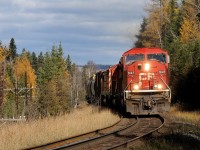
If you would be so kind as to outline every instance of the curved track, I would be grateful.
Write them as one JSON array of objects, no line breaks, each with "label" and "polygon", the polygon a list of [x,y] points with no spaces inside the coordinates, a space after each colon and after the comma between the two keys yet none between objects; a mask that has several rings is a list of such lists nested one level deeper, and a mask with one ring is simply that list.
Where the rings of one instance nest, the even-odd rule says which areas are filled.
[{"label": "curved track", "polygon": [[130,147],[133,145],[135,141],[155,131],[156,131],[162,127],[164,123],[164,118],[158,115],[153,115],[155,116],[146,116],[135,118],[136,117],[126,118],[122,118],[120,122],[113,126],[109,128],[104,129],[93,132],[80,136],[65,140],[53,143],[41,147],[33,148],[36,149],[82,149],[114,149],[118,149]]},{"label": "curved track", "polygon": [[30,148],[29,149],[39,150],[48,149],[57,149],[62,146],[65,145],[69,145],[73,143],[77,143],[89,140],[89,139],[93,139],[99,137],[109,134],[112,134],[114,132],[118,132],[116,131],[122,130],[129,127],[137,122],[137,120],[138,119],[134,118],[131,120],[127,118],[121,118],[120,121],[113,125],[109,127],[97,130],[81,135],[76,136],[69,138],[54,142],[39,146]]},{"label": "curved track", "polygon": [[140,117],[139,121],[138,122],[137,126],[135,126],[131,129],[129,130],[131,131],[124,136],[129,136],[133,137],[129,139],[127,137],[127,140],[116,145],[114,145],[108,148],[109,149],[117,149],[128,148],[134,146],[135,141],[136,141],[154,132],[159,130],[164,124],[165,123],[165,119],[159,115],[156,115],[152,116],[147,117],[149,118],[144,117]]}]

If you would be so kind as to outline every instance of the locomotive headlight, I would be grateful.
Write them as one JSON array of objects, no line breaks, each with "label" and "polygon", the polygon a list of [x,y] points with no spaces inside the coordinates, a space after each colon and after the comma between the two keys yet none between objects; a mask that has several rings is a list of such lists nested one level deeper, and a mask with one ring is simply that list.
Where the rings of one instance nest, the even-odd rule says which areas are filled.
[{"label": "locomotive headlight", "polygon": [[162,89],[162,85],[160,84],[158,84],[157,87],[158,89]]},{"label": "locomotive headlight", "polygon": [[145,71],[149,71],[150,69],[150,65],[151,64],[147,63],[145,65]]},{"label": "locomotive headlight", "polygon": [[155,83],[154,88],[158,89],[162,89],[164,87],[160,84],[156,84]]},{"label": "locomotive headlight", "polygon": [[139,88],[139,87],[136,83],[133,88],[135,89],[133,90],[138,90]]}]

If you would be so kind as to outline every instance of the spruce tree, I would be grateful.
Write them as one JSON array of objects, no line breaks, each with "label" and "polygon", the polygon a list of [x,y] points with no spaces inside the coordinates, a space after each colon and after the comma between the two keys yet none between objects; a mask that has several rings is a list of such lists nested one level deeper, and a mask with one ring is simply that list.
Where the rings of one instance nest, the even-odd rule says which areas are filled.
[{"label": "spruce tree", "polygon": [[35,53],[36,52],[32,52],[30,61],[32,66],[33,67],[36,72],[37,70],[37,57]]},{"label": "spruce tree", "polygon": [[17,49],[14,38],[11,38],[9,46],[9,54],[8,59],[9,61],[13,61],[17,55]]},{"label": "spruce tree", "polygon": [[39,56],[38,54],[37,65],[37,69],[40,69],[38,68],[43,67],[44,63],[44,57],[42,52],[40,52]]},{"label": "spruce tree", "polygon": [[69,53],[66,60],[67,69],[70,74],[72,74],[72,64],[71,59]]},{"label": "spruce tree", "polygon": [[144,32],[147,25],[147,19],[145,18],[143,18],[143,21],[140,28],[139,34],[135,36],[137,39],[137,40],[134,45],[135,45],[136,48],[139,48],[144,47],[143,42],[144,39],[145,41],[145,36],[143,36],[143,32]]}]

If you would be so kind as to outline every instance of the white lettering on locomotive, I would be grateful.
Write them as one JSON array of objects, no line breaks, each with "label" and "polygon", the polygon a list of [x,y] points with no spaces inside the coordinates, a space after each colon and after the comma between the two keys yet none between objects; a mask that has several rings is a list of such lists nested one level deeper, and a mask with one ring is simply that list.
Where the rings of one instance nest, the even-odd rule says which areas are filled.
[{"label": "white lettering on locomotive", "polygon": [[140,73],[139,76],[139,81],[147,80],[154,79],[154,73]]}]

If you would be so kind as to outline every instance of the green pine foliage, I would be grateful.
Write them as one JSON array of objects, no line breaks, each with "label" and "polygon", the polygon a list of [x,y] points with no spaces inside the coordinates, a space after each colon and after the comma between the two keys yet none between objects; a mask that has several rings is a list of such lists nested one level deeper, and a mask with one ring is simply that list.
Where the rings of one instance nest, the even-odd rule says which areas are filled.
[{"label": "green pine foliage", "polygon": [[17,48],[15,43],[15,39],[13,38],[11,38],[9,46],[9,50],[8,54],[9,54],[7,57],[7,58],[9,61],[13,61],[17,55]]},{"label": "green pine foliage", "polygon": [[39,100],[38,98],[39,104],[39,110],[43,116],[52,115],[56,115],[69,111],[70,97],[69,88],[70,76],[68,70],[67,70],[65,61],[63,56],[63,52],[61,42],[57,49],[56,45],[53,45],[51,52],[47,52],[44,57],[44,62],[42,66],[38,69],[37,79],[39,84]]},{"label": "green pine foliage", "polygon": [[37,68],[38,70],[37,65],[37,60],[38,62],[37,57],[35,52],[32,52],[30,58],[30,62],[34,70],[37,72]]},{"label": "green pine foliage", "polygon": [[143,41],[148,37],[144,36],[143,35],[143,31],[144,33],[147,23],[147,18],[143,18],[143,21],[140,27],[140,29],[139,34],[135,36],[137,40],[134,45],[135,45],[135,47],[139,48],[144,47],[142,40]]},{"label": "green pine foliage", "polygon": [[72,73],[72,64],[71,59],[69,53],[66,60],[67,71],[68,70],[71,75]]}]

